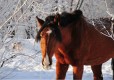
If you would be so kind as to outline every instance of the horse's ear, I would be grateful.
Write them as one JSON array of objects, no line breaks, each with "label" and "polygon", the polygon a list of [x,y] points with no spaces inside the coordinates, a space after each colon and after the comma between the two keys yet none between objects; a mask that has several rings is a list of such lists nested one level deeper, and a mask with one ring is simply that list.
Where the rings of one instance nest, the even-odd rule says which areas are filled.
[{"label": "horse's ear", "polygon": [[41,28],[44,23],[44,20],[41,19],[36,16],[37,22],[37,27],[40,28]]},{"label": "horse's ear", "polygon": [[60,22],[60,15],[61,14],[57,13],[54,19],[54,22],[58,24],[59,26]]}]

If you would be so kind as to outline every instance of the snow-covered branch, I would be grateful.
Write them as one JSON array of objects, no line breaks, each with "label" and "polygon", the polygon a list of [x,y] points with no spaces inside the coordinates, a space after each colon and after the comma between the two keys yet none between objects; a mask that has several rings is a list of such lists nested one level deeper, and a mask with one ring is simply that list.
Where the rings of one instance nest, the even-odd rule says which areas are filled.
[{"label": "snow-covered branch", "polygon": [[[28,0],[24,0],[26,1],[21,5],[23,6],[21,6],[18,8],[17,9],[18,3],[17,5],[14,13],[0,26],[0,30],[12,17],[25,5]],[[17,2],[19,3],[20,0]]]}]

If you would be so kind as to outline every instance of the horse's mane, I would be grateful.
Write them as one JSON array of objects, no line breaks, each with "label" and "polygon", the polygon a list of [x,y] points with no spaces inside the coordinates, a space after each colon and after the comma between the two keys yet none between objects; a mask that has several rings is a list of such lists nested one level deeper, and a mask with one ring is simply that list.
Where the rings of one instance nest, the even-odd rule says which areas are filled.
[{"label": "horse's mane", "polygon": [[50,21],[48,22],[54,21],[54,17],[58,15],[59,15],[59,22],[62,27],[64,27],[69,24],[75,21],[80,19],[81,18],[83,14],[81,10],[76,10],[71,13],[65,12],[60,13],[62,14],[50,15],[45,18],[45,21]]},{"label": "horse's mane", "polygon": [[54,32],[58,40],[61,41],[62,40],[60,31],[58,27],[56,26],[59,26],[58,23],[62,26],[60,27],[65,27],[69,24],[73,22],[80,21],[80,20],[83,15],[81,10],[75,10],[75,11],[71,13],[65,12],[61,13],[63,14],[50,15],[45,18],[45,21],[42,27],[37,34],[36,39],[36,41],[40,40],[40,34],[44,28],[48,25],[50,26],[50,27]]},{"label": "horse's mane", "polygon": [[80,19],[82,15],[83,14],[81,10],[75,10],[75,11],[71,13],[65,12],[63,12],[60,16],[60,24],[63,28],[64,27],[69,24],[75,21]]}]

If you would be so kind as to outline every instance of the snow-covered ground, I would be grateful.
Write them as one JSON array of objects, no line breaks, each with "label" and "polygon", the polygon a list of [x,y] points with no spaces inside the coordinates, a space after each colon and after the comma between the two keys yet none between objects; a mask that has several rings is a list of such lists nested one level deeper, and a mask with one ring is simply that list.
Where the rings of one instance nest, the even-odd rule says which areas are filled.
[{"label": "snow-covered ground", "polygon": [[[53,64],[50,70],[45,70],[42,68],[41,61],[42,56],[41,58],[41,56],[39,43],[34,43],[34,39],[21,39],[17,41],[19,42],[19,48],[12,49],[12,53],[14,54],[18,54],[16,58],[13,59],[2,68],[0,70],[0,80],[55,80],[55,64],[56,60],[54,56],[53,59]],[[112,60],[109,60],[109,61],[103,64],[103,70],[102,68],[104,79],[105,80],[112,80],[112,72],[110,62]],[[91,80],[93,79],[92,74],[92,70],[91,72],[90,66],[84,66],[83,80]],[[72,80],[72,67],[70,66],[66,76],[66,80]]]}]

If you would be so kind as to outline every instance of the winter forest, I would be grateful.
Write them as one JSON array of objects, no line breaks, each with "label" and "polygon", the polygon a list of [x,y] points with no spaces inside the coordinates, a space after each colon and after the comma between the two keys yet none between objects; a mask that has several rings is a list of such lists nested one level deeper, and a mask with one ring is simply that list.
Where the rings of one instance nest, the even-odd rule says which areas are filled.
[{"label": "winter forest", "polygon": [[[84,16],[87,17],[88,20],[93,20],[103,18],[108,18],[112,17],[108,12],[106,2],[105,0],[0,0],[0,80],[54,80],[55,78],[55,64],[56,60],[54,56],[53,59],[53,64],[51,69],[49,70],[45,70],[42,68],[41,59],[41,54],[39,42],[37,44],[34,39],[38,30],[37,26],[36,17],[37,16],[42,19],[45,19],[45,17],[51,14],[60,13],[65,12],[63,11],[70,12],[74,11],[79,3],[77,2],[79,1],[83,1],[80,7],[80,8],[83,12]],[[103,72],[104,80],[112,80],[112,73],[111,66],[111,62],[109,59],[109,61],[103,64]],[[90,68],[90,66],[84,66],[84,69],[83,80],[92,80],[92,72]],[[72,68],[70,67],[67,74],[66,79],[67,80],[72,80]],[[107,31],[103,31],[106,36],[110,36],[110,35]],[[100,20],[97,22],[100,23]]]}]

